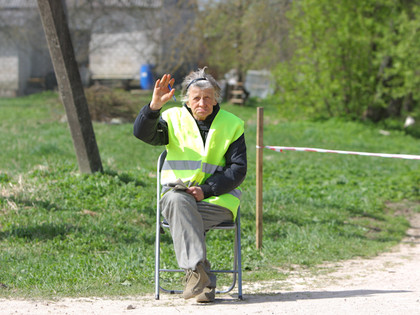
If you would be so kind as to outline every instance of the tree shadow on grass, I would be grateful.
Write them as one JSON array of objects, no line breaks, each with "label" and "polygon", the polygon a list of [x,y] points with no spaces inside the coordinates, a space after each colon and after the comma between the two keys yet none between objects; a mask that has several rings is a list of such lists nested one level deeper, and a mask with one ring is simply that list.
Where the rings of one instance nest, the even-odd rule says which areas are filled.
[{"label": "tree shadow on grass", "polygon": [[50,211],[52,211],[59,210],[59,206],[55,203],[52,202],[48,200],[40,200],[32,199],[21,197],[12,196],[5,198],[0,196],[0,199],[7,200],[11,202],[16,204],[17,206],[25,208],[27,207],[44,209]]},{"label": "tree shadow on grass", "polygon": [[38,240],[42,241],[49,240],[59,237],[65,238],[68,233],[78,230],[79,228],[70,224],[62,224],[46,223],[41,224],[37,224],[28,226],[17,226],[9,230],[4,231],[0,231],[0,240],[12,237],[22,238],[28,240]]},{"label": "tree shadow on grass", "polygon": [[108,240],[113,243],[124,244],[129,244],[142,243],[152,246],[155,241],[155,237],[153,233],[143,232],[139,226],[139,233],[133,233],[129,230],[122,230],[117,233],[113,229],[105,230],[101,228],[74,225],[69,223],[43,223],[41,224],[34,224],[22,226],[18,225],[13,226],[4,231],[0,231],[0,241],[10,238],[16,238],[25,240],[27,242],[38,241],[42,242],[52,240],[58,238],[64,240],[70,235],[75,235],[75,238],[82,239],[86,243],[91,243],[92,248],[96,248],[95,241],[98,240]]},{"label": "tree shadow on grass", "polygon": [[138,179],[131,175],[127,173],[119,173],[119,172],[108,169],[106,169],[105,171],[104,169],[104,174],[109,176],[116,177],[122,182],[126,184],[133,182],[136,187],[138,186],[142,186],[142,187],[146,186],[145,182]]}]

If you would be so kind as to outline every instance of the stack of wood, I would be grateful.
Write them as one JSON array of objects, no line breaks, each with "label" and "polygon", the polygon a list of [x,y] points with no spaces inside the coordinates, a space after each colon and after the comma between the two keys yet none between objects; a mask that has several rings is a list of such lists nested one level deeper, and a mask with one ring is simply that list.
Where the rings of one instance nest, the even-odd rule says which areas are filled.
[{"label": "stack of wood", "polygon": [[236,85],[234,85],[230,92],[229,101],[231,103],[240,105],[244,105],[245,102],[247,98],[248,94],[245,89],[244,86],[243,82],[237,82]]}]

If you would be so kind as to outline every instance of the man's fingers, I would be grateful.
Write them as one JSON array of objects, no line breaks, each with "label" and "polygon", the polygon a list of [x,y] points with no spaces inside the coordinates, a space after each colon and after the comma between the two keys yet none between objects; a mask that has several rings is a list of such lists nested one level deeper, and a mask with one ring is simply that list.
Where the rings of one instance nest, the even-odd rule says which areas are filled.
[{"label": "man's fingers", "polygon": [[166,85],[166,88],[168,84],[169,84],[171,80],[171,75],[169,74],[165,74],[162,76],[161,83],[161,87],[165,87]]},{"label": "man's fingers", "polygon": [[172,79],[170,79],[168,84],[172,87],[171,88],[173,87],[175,80],[173,77]]},{"label": "man's fingers", "polygon": [[163,107],[167,101],[171,99],[174,95],[175,91],[172,87],[176,79],[172,78],[170,74],[164,74],[160,79],[156,80],[153,93],[152,100],[150,106],[153,110],[157,110]]},{"label": "man's fingers", "polygon": [[158,79],[155,83],[155,88],[157,88],[161,85],[160,84],[161,79]]}]

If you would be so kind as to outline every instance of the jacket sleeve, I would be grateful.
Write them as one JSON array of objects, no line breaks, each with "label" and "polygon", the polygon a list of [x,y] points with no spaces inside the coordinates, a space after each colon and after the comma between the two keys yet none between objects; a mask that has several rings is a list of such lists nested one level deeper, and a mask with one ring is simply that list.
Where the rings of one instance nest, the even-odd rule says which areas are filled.
[{"label": "jacket sleeve", "polygon": [[236,141],[231,144],[225,155],[226,165],[222,171],[214,173],[213,175],[209,177],[203,185],[200,185],[203,191],[205,199],[211,196],[216,196],[227,193],[238,187],[242,183],[246,176],[247,168],[247,161],[246,146],[244,134],[242,134]]},{"label": "jacket sleeve", "polygon": [[149,104],[141,109],[134,123],[133,132],[134,136],[143,141],[149,144],[154,145],[164,145],[168,144],[168,129],[166,121],[160,117],[160,110],[156,111],[150,109]]}]

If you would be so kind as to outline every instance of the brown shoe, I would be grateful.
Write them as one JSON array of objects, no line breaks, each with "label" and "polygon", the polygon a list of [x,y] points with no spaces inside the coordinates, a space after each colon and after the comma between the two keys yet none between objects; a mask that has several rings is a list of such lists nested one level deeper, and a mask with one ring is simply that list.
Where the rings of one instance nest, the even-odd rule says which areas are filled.
[{"label": "brown shoe", "polygon": [[210,285],[211,282],[203,266],[202,262],[197,264],[195,271],[191,270],[187,270],[187,274],[184,278],[185,287],[183,293],[184,299],[189,299],[194,297],[198,295],[203,292],[204,288]]},{"label": "brown shoe", "polygon": [[209,303],[214,302],[215,298],[215,288],[205,287],[207,288],[204,288],[203,292],[198,295],[197,294],[196,300],[197,302],[202,303]]}]

